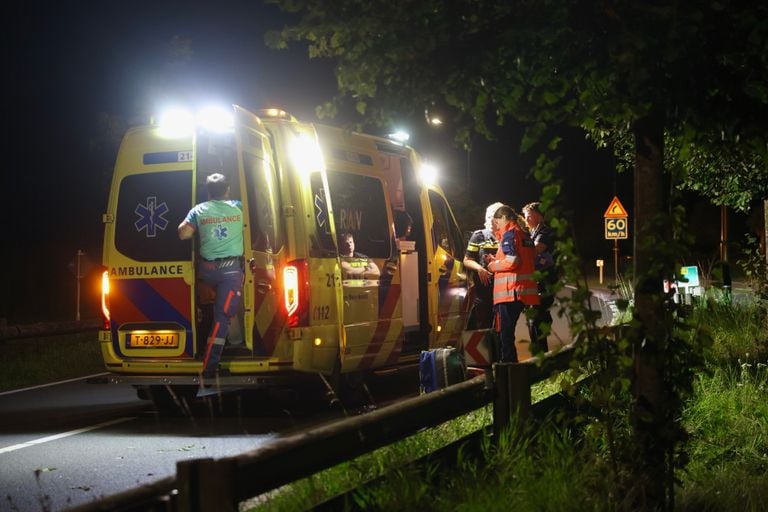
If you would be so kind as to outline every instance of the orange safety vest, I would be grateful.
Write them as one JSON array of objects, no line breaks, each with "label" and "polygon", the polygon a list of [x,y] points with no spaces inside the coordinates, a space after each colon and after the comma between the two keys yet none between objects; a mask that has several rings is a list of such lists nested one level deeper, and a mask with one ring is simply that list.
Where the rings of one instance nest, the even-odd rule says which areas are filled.
[{"label": "orange safety vest", "polygon": [[[488,269],[494,272],[493,303],[497,304],[505,302],[520,301],[527,305],[538,305],[540,301],[537,284],[533,278],[535,270],[535,254],[534,245],[529,236],[514,223],[510,223],[502,233],[498,236],[499,244],[495,260],[488,265]],[[505,242],[514,244],[514,254],[507,255],[503,251]]]}]

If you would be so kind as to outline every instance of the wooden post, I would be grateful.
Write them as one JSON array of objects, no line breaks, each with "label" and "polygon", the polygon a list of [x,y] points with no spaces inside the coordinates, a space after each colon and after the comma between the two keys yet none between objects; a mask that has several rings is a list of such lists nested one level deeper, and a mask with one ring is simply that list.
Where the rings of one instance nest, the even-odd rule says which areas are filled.
[{"label": "wooden post", "polygon": [[529,365],[518,363],[496,363],[494,367],[496,378],[496,392],[494,402],[494,435],[496,440],[500,439],[501,433],[509,426],[512,415],[516,414],[521,421],[526,420],[530,414],[531,404],[531,396],[529,378]]},{"label": "wooden post", "polygon": [[178,496],[176,502],[178,512],[204,512],[214,510],[224,512],[238,512],[238,504],[235,499],[236,467],[236,462],[231,459],[215,460],[210,458],[181,461],[177,463],[177,476]]}]

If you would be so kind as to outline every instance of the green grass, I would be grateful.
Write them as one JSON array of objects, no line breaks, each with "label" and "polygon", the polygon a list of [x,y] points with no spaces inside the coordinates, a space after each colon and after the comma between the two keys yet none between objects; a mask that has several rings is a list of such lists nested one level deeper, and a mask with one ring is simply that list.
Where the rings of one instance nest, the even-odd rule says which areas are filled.
[{"label": "green grass", "polygon": [[[616,495],[603,449],[597,439],[581,437],[553,424],[546,424],[534,432],[511,431],[496,445],[486,442],[480,462],[466,457],[457,467],[416,468],[404,465],[407,461],[447,443],[452,432],[455,438],[468,426],[478,429],[481,422],[466,420],[465,428],[452,422],[327,471],[276,492],[271,499],[261,501],[258,510],[306,510],[326,497],[346,490],[385,472],[387,476],[376,486],[357,493],[355,499],[358,506],[370,510],[541,511],[601,511],[632,510],[632,496]],[[714,340],[708,355],[709,371],[698,376],[694,394],[684,414],[683,421],[691,436],[688,450],[690,461],[676,492],[676,511],[764,510],[768,496],[768,357],[764,311],[760,304],[734,304],[720,299],[698,306],[694,311]],[[542,397],[559,388],[559,383],[554,380],[533,393]]]},{"label": "green grass", "polygon": [[3,370],[0,374],[0,391],[16,389],[99,373],[105,371],[96,332],[74,334],[35,338],[9,340],[0,342],[0,361],[3,361]]},{"label": "green grass", "polygon": [[[428,467],[426,473],[407,464],[492,423],[492,406],[487,406],[471,413],[418,433],[403,440],[323,471],[241,504],[241,510],[268,511],[301,511],[334,496],[347,492],[379,477],[386,476],[382,484],[366,490],[366,494],[356,496],[356,500],[366,508],[397,510],[449,510],[459,496],[439,494],[442,505],[429,502],[435,495],[433,477],[446,468]],[[566,449],[572,442],[561,438],[561,433],[550,428],[534,437],[537,450],[528,450],[528,442],[521,444],[511,440],[523,438],[513,433],[507,435],[498,449],[488,444],[483,447],[484,457],[495,467],[517,467],[520,474],[512,478],[524,482],[533,495],[526,492],[514,502],[516,507],[527,500],[532,508],[519,510],[566,510],[563,505],[576,499],[569,493],[556,492],[566,497],[562,500],[547,498],[550,489],[559,487],[542,481],[542,468],[547,470],[546,482],[553,476],[563,475],[562,483],[571,480],[563,477],[573,469],[575,450],[569,458]],[[465,459],[457,472],[450,470],[444,484],[460,494],[473,487],[466,485],[476,478],[480,481],[489,477],[473,459]],[[573,380],[568,372],[533,386],[531,399],[535,402],[561,390],[564,383]],[[476,495],[463,497],[467,506],[484,503],[476,508],[466,508],[461,510],[495,510],[487,507],[500,498],[488,496],[489,489],[475,488]],[[540,506],[547,500],[560,506],[548,509]],[[499,494],[504,494],[506,487],[498,481]],[[583,489],[574,487],[573,492],[581,496]],[[542,456],[552,462],[551,466],[542,462]],[[532,491],[538,486],[547,488],[540,491]]]},{"label": "green grass", "polygon": [[690,447],[691,461],[679,492],[681,510],[764,510],[768,492],[768,404],[765,397],[768,386],[768,367],[763,363],[743,363],[741,368],[715,368],[710,375],[702,376],[697,380],[696,398],[685,413],[684,421],[692,435]]},{"label": "green grass", "polygon": [[723,299],[722,295],[710,294],[705,300],[698,303],[694,310],[695,320],[705,328],[714,341],[710,352],[707,356],[712,365],[725,366],[738,364],[740,360],[751,359],[768,360],[768,323],[765,306],[758,301],[750,299],[737,304]]},{"label": "green grass", "polygon": [[490,405],[467,415],[415,434],[401,441],[374,451],[278,489],[266,496],[260,497],[241,505],[241,509],[265,511],[293,511],[306,510],[326,499],[348,491],[364,483],[383,475],[391,470],[402,466],[489,424],[492,418]]}]

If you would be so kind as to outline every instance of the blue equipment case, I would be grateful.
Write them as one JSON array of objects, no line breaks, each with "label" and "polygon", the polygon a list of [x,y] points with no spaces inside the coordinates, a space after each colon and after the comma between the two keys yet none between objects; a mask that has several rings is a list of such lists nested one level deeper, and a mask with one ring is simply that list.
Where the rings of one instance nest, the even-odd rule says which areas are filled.
[{"label": "blue equipment case", "polygon": [[452,347],[444,347],[421,352],[419,362],[419,369],[420,387],[421,393],[428,393],[466,380],[466,368],[462,351]]}]

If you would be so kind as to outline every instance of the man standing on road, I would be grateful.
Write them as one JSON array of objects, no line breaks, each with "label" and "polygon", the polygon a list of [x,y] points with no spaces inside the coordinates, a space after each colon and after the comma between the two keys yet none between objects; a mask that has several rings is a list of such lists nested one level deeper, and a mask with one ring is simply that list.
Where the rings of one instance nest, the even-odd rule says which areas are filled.
[{"label": "man standing on road", "polygon": [[542,277],[538,282],[538,287],[540,298],[540,304],[536,306],[534,316],[528,320],[528,327],[531,340],[531,351],[534,355],[539,352],[548,352],[548,346],[547,337],[551,330],[553,319],[550,311],[555,299],[554,286],[558,280],[558,273],[555,266],[554,249],[554,234],[551,228],[546,224],[538,202],[533,202],[524,206],[522,210],[527,224],[530,230],[530,235],[534,245],[536,255],[535,262],[535,270],[541,273]]},{"label": "man standing on road", "polygon": [[470,290],[471,306],[470,317],[467,328],[471,330],[489,328],[492,322],[492,311],[493,303],[492,284],[493,276],[491,272],[487,270],[485,258],[487,254],[494,255],[498,248],[498,242],[493,232],[493,217],[495,213],[504,203],[496,202],[486,208],[484,228],[473,232],[468,242],[463,261],[463,266],[467,269],[472,270],[472,286]]},{"label": "man standing on road", "polygon": [[244,250],[243,241],[243,228],[244,224],[241,201],[228,199],[230,189],[225,176],[219,173],[208,175],[206,182],[208,200],[193,207],[178,227],[179,238],[183,240],[191,239],[197,231],[199,238],[199,252],[201,257],[198,268],[198,277],[216,291],[212,328],[208,338],[203,365],[203,378],[210,378],[215,376],[228,333],[230,318],[237,314],[241,300],[244,280],[243,259]]},{"label": "man standing on road", "polygon": [[501,362],[518,362],[515,344],[515,327],[520,315],[526,306],[535,306],[539,304],[538,287],[533,279],[534,267],[534,245],[529,236],[517,223],[518,216],[514,209],[506,205],[499,208],[494,214],[493,223],[494,229],[499,245],[495,258],[489,255],[486,258],[488,262],[487,269],[494,274],[493,299],[501,342]]}]

